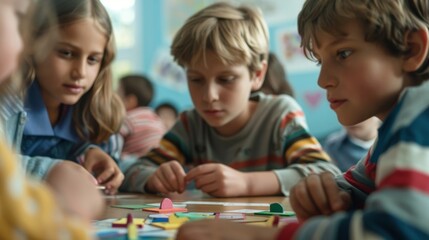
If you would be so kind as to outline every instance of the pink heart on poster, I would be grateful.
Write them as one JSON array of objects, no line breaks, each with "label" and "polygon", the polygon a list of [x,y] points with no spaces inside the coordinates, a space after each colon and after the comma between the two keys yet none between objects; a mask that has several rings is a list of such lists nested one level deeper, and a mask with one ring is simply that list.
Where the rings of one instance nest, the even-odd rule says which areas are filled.
[{"label": "pink heart on poster", "polygon": [[310,107],[315,108],[319,105],[322,99],[323,93],[320,91],[316,91],[318,92],[307,92],[304,94],[304,98],[307,103]]}]

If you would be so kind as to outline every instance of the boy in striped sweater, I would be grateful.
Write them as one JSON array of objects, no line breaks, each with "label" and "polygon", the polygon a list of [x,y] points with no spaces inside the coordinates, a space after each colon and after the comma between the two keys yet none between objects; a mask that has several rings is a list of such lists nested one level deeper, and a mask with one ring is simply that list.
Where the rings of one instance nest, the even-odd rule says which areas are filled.
[{"label": "boy in striped sweater", "polygon": [[[235,239],[416,239],[429,239],[428,213],[429,203],[429,84],[429,60],[428,56],[429,40],[429,2],[425,0],[400,0],[378,1],[344,0],[307,0],[298,18],[299,31],[306,54],[317,61],[321,67],[318,84],[327,91],[327,96],[342,125],[352,125],[374,116],[378,117],[383,123],[379,130],[378,138],[366,156],[353,167],[336,179],[330,174],[313,175],[300,182],[292,188],[290,202],[300,222],[288,224],[283,229],[260,229],[247,226],[237,226],[229,223],[226,229],[219,225],[224,222],[197,223],[184,226],[179,233],[179,239],[209,239],[209,233],[218,227],[228,234],[235,234]],[[264,233],[268,238],[259,236]]]},{"label": "boy in striped sweater", "polygon": [[[149,192],[183,192],[188,182],[194,181],[197,188],[210,195],[226,197],[289,194],[290,187],[309,174],[327,171],[339,173],[338,169],[332,164],[318,142],[308,131],[303,111],[293,98],[286,96],[272,96],[250,93],[261,87],[267,67],[268,45],[268,33],[266,24],[260,12],[250,7],[237,7],[223,2],[209,6],[192,16],[178,32],[174,38],[171,51],[175,59],[186,71],[188,86],[195,109],[182,113],[179,120],[164,137],[159,148],[153,150],[146,156],[124,170],[125,178],[123,189],[130,191]],[[191,168],[186,173],[184,166]]]}]

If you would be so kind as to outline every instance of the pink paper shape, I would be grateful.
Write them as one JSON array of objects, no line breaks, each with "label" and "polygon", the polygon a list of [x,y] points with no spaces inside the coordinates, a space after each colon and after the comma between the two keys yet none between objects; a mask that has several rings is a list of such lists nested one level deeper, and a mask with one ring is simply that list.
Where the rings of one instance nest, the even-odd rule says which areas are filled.
[{"label": "pink paper shape", "polygon": [[166,198],[165,198],[161,201],[160,205],[160,209],[171,209],[173,208],[173,204],[171,200],[172,199]]}]

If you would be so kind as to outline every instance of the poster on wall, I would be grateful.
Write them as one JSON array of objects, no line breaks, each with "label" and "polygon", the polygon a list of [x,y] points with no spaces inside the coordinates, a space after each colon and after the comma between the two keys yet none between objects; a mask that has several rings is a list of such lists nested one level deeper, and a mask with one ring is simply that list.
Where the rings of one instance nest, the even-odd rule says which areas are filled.
[{"label": "poster on wall", "polygon": [[311,61],[305,57],[303,50],[300,45],[301,39],[298,33],[295,25],[290,24],[290,26],[276,31],[276,40],[277,46],[279,57],[287,68],[289,73],[312,72],[318,73],[320,69],[316,62]]},{"label": "poster on wall", "polygon": [[295,20],[299,11],[302,7],[304,0],[296,0],[292,1],[288,0],[286,5],[284,1],[274,0],[165,0],[164,5],[166,20],[167,37],[172,38],[178,29],[183,25],[187,18],[203,8],[215,2],[228,2],[234,4],[240,5],[240,4],[252,6],[256,6],[261,9],[268,25],[280,23]]},{"label": "poster on wall", "polygon": [[178,64],[174,62],[172,57],[169,52],[167,48],[159,51],[154,62],[152,66],[152,74],[154,78],[160,80],[165,85],[169,86],[177,91],[182,92],[187,92],[187,81],[186,76],[184,71]]}]

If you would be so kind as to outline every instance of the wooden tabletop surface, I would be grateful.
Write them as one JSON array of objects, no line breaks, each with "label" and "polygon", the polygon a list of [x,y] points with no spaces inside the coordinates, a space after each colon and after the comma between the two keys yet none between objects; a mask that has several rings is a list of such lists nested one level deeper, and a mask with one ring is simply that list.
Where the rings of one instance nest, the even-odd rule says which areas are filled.
[{"label": "wooden tabletop surface", "polygon": [[[155,203],[159,204],[163,198],[168,197],[174,202],[172,203],[190,201],[220,202],[237,203],[264,203],[268,204],[275,203],[279,203],[283,205],[285,210],[291,210],[287,197],[281,196],[248,197],[222,198],[215,198],[198,191],[187,191],[182,194],[170,194],[165,196],[148,194],[119,194],[115,196],[106,196],[106,202],[107,206],[104,213],[99,219],[99,220],[111,218],[119,218],[126,217],[128,213],[132,213],[134,217],[145,218],[150,213],[137,209],[127,209],[110,207],[113,205],[144,204]],[[225,206],[217,204],[209,205],[195,204],[188,204],[186,207],[189,212],[222,212],[230,210],[243,209],[249,209],[268,210],[268,206]]]}]

